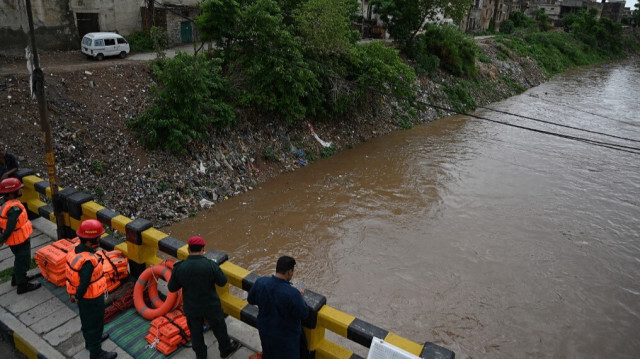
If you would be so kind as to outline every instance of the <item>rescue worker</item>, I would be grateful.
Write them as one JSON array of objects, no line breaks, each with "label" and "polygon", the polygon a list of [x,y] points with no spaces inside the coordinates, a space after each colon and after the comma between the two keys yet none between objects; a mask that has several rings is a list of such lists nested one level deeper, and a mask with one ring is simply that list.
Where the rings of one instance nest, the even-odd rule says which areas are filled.
[{"label": "rescue worker", "polygon": [[296,289],[291,283],[294,273],[295,259],[289,256],[281,256],[276,263],[276,273],[270,277],[262,277],[256,280],[249,292],[247,300],[249,304],[258,305],[257,325],[261,342],[263,359],[300,359],[300,344],[302,336],[302,321],[309,316],[309,309],[303,297],[304,289],[300,290]]},{"label": "rescue worker", "polygon": [[105,309],[104,296],[107,288],[106,279],[103,275],[103,268],[102,259],[94,254],[99,245],[99,238],[105,231],[101,224],[98,220],[90,219],[82,222],[76,232],[81,243],[67,253],[66,280],[66,287],[72,303],[77,303],[80,316],[82,333],[85,340],[85,348],[89,351],[91,359],[112,359],[117,357],[117,353],[103,351],[100,343],[108,338],[108,334],[103,334]]},{"label": "rescue worker", "polygon": [[215,262],[205,257],[204,252],[205,242],[203,238],[195,236],[188,239],[188,249],[189,255],[186,260],[175,263],[168,285],[169,291],[176,292],[182,288],[184,312],[191,335],[192,348],[198,359],[207,358],[207,348],[204,342],[203,330],[204,320],[206,319],[218,341],[218,349],[222,358],[227,358],[238,349],[239,343],[228,336],[224,313],[215,286],[224,286],[227,282],[226,276]]},{"label": "rescue worker", "polygon": [[11,282],[12,287],[17,285],[17,294],[23,294],[38,289],[42,285],[39,283],[30,283],[31,278],[26,275],[29,268],[31,259],[30,235],[32,234],[33,230],[32,224],[28,217],[27,211],[19,199],[22,195],[23,184],[17,178],[6,178],[0,182],[0,193],[3,197],[0,201],[0,246],[6,243],[10,248],[15,257],[14,260],[14,270]]}]

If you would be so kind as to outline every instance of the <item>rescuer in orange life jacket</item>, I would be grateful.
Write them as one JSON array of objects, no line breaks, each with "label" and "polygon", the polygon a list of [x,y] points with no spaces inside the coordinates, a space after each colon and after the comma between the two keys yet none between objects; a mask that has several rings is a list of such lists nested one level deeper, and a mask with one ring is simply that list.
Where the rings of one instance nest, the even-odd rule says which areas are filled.
[{"label": "rescuer in orange life jacket", "polygon": [[32,223],[30,221],[26,210],[19,199],[22,195],[23,184],[17,178],[6,178],[0,182],[0,195],[4,197],[0,201],[0,246],[6,243],[10,248],[15,257],[14,262],[14,270],[11,282],[12,286],[18,286],[17,290],[18,294],[21,294],[38,289],[41,285],[40,283],[30,283],[27,274],[29,268],[31,256],[30,237],[33,231]]},{"label": "rescuer in orange life jacket", "polygon": [[117,353],[103,351],[100,343],[108,338],[108,334],[103,334],[105,309],[104,296],[107,288],[106,279],[103,275],[102,259],[94,254],[99,245],[99,238],[105,231],[101,224],[98,220],[90,219],[82,222],[76,232],[81,242],[67,254],[66,278],[67,278],[66,286],[71,302],[78,304],[82,333],[85,340],[85,347],[90,353],[90,359],[112,359],[117,357]]}]

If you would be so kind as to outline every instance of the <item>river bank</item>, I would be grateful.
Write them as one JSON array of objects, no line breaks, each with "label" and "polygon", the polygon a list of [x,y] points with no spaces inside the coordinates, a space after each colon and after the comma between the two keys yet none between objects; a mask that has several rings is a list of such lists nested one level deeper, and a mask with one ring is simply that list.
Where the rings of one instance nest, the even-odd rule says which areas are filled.
[{"label": "river bank", "polygon": [[[54,136],[59,182],[62,187],[74,187],[92,194],[103,205],[132,218],[147,218],[159,227],[196,215],[198,211],[228,198],[251,190],[270,178],[311,164],[321,158],[407,126],[446,117],[449,113],[426,107],[412,124],[400,123],[390,112],[366,110],[350,121],[299,123],[284,125],[262,120],[258,114],[241,113],[234,127],[212,132],[208,143],[190,147],[188,156],[180,156],[164,152],[146,150],[126,127],[125,120],[141,114],[150,101],[151,85],[150,66],[133,61],[109,60],[102,63],[88,62],[77,52],[43,55],[41,63],[46,75],[48,105]],[[28,96],[29,88],[27,75],[4,73],[0,81],[0,109],[3,113],[0,140],[19,158],[22,167],[32,168],[42,177],[46,177],[37,103]],[[504,58],[493,39],[478,40],[484,61],[478,61],[478,76],[469,92],[478,107],[497,101],[544,82],[548,78],[533,58],[513,56]],[[421,101],[452,109],[458,104],[450,102],[445,90],[456,86],[460,79],[443,72],[419,79]],[[320,140],[331,143],[332,147],[326,148],[313,136],[312,129]]]}]

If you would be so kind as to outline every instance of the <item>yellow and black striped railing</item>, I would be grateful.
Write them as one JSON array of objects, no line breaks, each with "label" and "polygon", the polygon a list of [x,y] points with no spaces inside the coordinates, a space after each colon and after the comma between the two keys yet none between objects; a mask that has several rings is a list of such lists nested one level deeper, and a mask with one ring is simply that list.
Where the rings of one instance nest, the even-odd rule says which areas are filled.
[{"label": "yellow and black striped railing", "polygon": [[[137,276],[148,266],[161,262],[158,251],[179,259],[185,259],[188,255],[187,244],[154,228],[150,221],[138,218],[133,220],[104,207],[94,201],[91,195],[71,188],[59,189],[60,205],[64,214],[64,231],[69,238],[75,237],[75,231],[82,220],[89,219],[97,219],[104,225],[124,235],[124,240],[105,233],[101,239],[101,246],[107,250],[118,249],[128,257],[132,275]],[[368,348],[375,336],[393,345],[422,358],[452,359],[456,356],[452,351],[431,342],[420,344],[388,331],[327,305],[326,297],[307,289],[303,297],[312,311],[309,317],[303,324],[306,344],[306,358],[336,358],[340,359],[361,358],[360,356],[326,338],[326,331],[332,332]],[[218,263],[228,278],[228,285],[217,288],[225,313],[256,328],[258,309],[244,300],[231,294],[229,289],[231,285],[248,292],[259,276],[230,262],[226,254],[216,250],[209,250],[205,255]],[[53,207],[43,201],[41,195],[51,199],[51,190],[48,182],[38,177],[30,169],[20,169],[17,174],[24,184],[23,195],[21,200],[32,216],[40,216],[55,222]]]}]

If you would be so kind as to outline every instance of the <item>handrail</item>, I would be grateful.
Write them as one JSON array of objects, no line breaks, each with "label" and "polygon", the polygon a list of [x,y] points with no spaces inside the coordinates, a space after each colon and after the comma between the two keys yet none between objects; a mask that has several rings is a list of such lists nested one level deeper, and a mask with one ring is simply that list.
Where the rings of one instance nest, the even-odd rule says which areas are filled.
[{"label": "handrail", "polygon": [[[65,222],[63,231],[70,238],[75,237],[75,232],[81,221],[88,219],[97,219],[104,225],[125,235],[125,240],[106,234],[101,237],[100,246],[108,250],[118,249],[128,257],[131,274],[136,277],[147,267],[163,261],[156,255],[159,251],[181,260],[188,256],[187,244],[154,228],[149,220],[138,218],[133,220],[94,202],[92,196],[72,188],[60,188],[59,192]],[[307,358],[349,359],[364,358],[324,337],[327,330],[368,348],[371,344],[373,337],[377,337],[389,343],[421,358],[455,359],[455,352],[430,342],[420,344],[376,326],[332,307],[326,305],[326,297],[310,290],[305,290],[304,298],[310,309],[310,315],[303,323]],[[256,328],[257,322],[258,308],[245,300],[231,294],[229,289],[231,285],[248,292],[260,276],[230,262],[226,253],[215,250],[205,252],[206,257],[217,262],[227,277],[229,282],[223,287],[216,287],[224,312],[243,322]],[[37,177],[34,171],[27,169],[19,169],[16,174],[24,183],[23,194],[21,200],[32,216],[40,216],[56,223],[52,206],[41,200],[41,195],[51,199],[51,191],[49,182]]]}]

